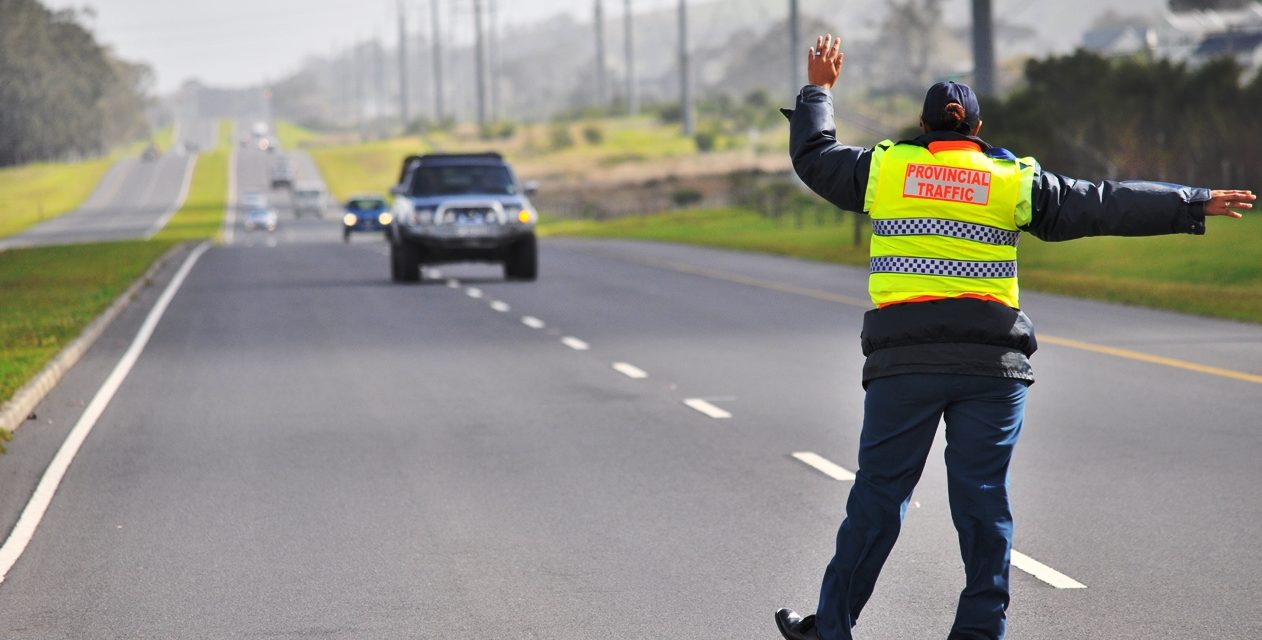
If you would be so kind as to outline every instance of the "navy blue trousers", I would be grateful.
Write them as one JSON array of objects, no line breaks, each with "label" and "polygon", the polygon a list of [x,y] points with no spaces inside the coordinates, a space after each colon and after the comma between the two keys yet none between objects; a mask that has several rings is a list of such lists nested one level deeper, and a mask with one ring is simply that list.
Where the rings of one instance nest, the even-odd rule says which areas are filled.
[{"label": "navy blue trousers", "polygon": [[898,537],[912,493],[921,475],[940,420],[945,420],[947,445],[945,455],[951,511],[967,575],[949,640],[1002,640],[1006,629],[1006,611],[1009,601],[1009,567],[1013,526],[1008,497],[1008,468],[1023,421],[1027,382],[1002,378],[943,374],[908,374],[875,379],[868,384],[859,452],[859,467],[846,506],[846,515],[837,535],[836,552],[824,575],[815,620],[822,640],[851,640],[853,628]]}]

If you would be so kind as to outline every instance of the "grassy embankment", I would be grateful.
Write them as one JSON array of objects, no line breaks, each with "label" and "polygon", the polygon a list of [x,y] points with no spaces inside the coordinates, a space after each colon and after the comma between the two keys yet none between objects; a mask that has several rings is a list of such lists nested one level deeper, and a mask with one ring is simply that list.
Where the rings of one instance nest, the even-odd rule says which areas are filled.
[{"label": "grassy embankment", "polygon": [[[1020,251],[1020,282],[1026,289],[1147,306],[1262,323],[1262,216],[1252,213],[1242,220],[1211,219],[1206,236],[1169,236],[1150,238],[1090,238],[1064,243],[1048,243],[1023,235]],[[852,246],[850,224],[795,227],[788,221],[778,222],[741,208],[687,211],[603,221],[548,221],[540,228],[544,235],[633,238],[763,252],[861,266],[867,263],[867,245]]]},{"label": "grassy embankment", "polygon": [[[150,240],[100,243],[10,250],[0,253],[0,291],[4,295],[0,308],[0,403],[4,402],[75,337],[162,254],[179,242],[213,238],[219,233],[225,206],[228,149],[231,145],[230,134],[221,123],[220,145],[213,151],[199,156],[185,204],[162,231]],[[12,185],[0,184],[0,202],[5,202]]]}]

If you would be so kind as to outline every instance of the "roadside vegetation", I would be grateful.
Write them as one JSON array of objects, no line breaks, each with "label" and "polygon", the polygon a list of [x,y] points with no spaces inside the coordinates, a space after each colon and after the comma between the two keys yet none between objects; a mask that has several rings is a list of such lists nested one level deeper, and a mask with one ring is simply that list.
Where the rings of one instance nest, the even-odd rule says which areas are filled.
[{"label": "roadside vegetation", "polygon": [[199,155],[185,203],[158,234],[149,240],[142,240],[17,249],[0,252],[0,291],[4,291],[4,303],[0,305],[0,404],[8,400],[13,393],[78,335],[89,322],[107,308],[118,295],[176,243],[217,238],[220,231],[226,204],[227,160],[231,142],[227,126],[221,122],[218,148]]}]

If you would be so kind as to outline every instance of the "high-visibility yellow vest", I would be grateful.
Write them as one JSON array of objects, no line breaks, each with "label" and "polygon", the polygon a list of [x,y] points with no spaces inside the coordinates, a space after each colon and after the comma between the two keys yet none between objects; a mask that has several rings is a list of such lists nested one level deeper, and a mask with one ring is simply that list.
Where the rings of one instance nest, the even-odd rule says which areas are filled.
[{"label": "high-visibility yellow vest", "polygon": [[930,143],[929,149],[915,144],[896,144],[887,140],[874,147],[864,206],[872,222],[869,292],[876,306],[925,300],[966,297],[996,300],[1013,308],[1019,308],[1016,259],[1019,227],[1029,223],[1032,215],[1031,188],[1038,164],[1031,158],[1012,160],[989,157],[970,141],[945,141]]}]

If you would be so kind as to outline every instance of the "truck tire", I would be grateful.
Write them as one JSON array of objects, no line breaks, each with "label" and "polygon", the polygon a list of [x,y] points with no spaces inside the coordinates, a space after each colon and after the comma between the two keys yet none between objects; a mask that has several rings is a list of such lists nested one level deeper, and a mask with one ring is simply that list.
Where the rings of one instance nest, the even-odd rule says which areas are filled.
[{"label": "truck tire", "polygon": [[536,280],[538,267],[536,238],[532,235],[516,243],[511,247],[504,265],[505,278],[512,280],[531,281]]},{"label": "truck tire", "polygon": [[391,258],[392,280],[396,282],[418,282],[420,278],[420,268],[419,251],[414,245],[404,242],[391,244]]}]

